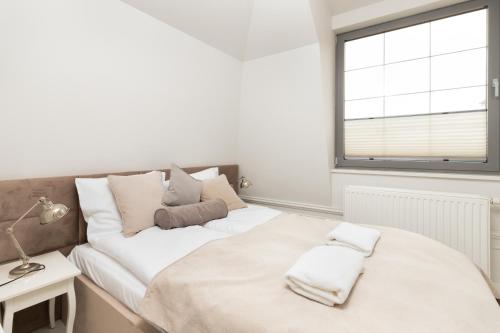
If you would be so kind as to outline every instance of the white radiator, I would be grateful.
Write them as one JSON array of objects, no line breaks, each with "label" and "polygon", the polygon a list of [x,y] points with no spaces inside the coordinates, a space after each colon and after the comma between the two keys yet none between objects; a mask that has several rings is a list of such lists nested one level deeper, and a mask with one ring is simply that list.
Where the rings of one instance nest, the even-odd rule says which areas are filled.
[{"label": "white radiator", "polygon": [[490,272],[490,198],[476,195],[419,191],[385,188],[358,186],[348,186],[345,191],[345,203],[344,212],[345,220],[350,222],[379,225],[399,228],[418,233],[439,241],[466,254],[489,276]]}]

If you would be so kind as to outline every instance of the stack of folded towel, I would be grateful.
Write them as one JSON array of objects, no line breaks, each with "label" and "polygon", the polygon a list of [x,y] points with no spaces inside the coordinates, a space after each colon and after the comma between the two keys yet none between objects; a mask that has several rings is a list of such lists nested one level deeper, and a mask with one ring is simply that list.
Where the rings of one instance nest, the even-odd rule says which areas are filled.
[{"label": "stack of folded towel", "polygon": [[351,290],[363,270],[364,257],[371,255],[380,235],[378,230],[362,227],[348,223],[341,223],[328,234],[328,245],[317,246],[302,255],[293,266],[285,275],[287,284],[291,289],[298,294],[326,305],[331,306],[344,303],[348,297]]},{"label": "stack of folded towel", "polygon": [[315,247],[302,255],[294,265],[286,274],[287,284],[296,293],[321,303],[331,306],[344,303],[363,268],[363,262],[364,258],[362,254],[344,247],[330,246],[324,245]]},{"label": "stack of folded towel", "polygon": [[360,252],[367,257],[372,255],[375,246],[380,236],[380,232],[377,230],[349,223],[344,222],[341,223],[328,234],[328,245],[336,245],[349,247]]}]

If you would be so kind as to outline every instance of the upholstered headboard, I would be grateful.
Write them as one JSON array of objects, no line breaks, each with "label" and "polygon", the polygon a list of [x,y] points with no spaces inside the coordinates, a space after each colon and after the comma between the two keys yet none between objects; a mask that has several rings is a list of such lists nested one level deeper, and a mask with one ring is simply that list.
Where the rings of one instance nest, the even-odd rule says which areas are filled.
[{"label": "upholstered headboard", "polygon": [[[24,221],[16,226],[16,237],[29,256],[55,250],[59,250],[66,255],[76,244],[86,243],[86,224],[83,219],[79,204],[74,178],[96,178],[105,176],[108,174],[127,175],[141,173],[148,171],[137,171],[135,172],[127,172],[45,178],[0,181],[0,263],[18,258],[17,254],[5,231],[7,227],[33,205],[40,196],[45,196],[55,203],[62,203],[70,207],[70,212],[62,220],[50,225],[41,226],[38,219],[39,209],[35,209],[26,217]],[[238,191],[238,165],[223,165],[219,167],[219,174],[225,174],[234,189]],[[189,173],[198,172],[211,166],[183,168]],[[166,179],[170,177],[170,170],[166,168]]]}]

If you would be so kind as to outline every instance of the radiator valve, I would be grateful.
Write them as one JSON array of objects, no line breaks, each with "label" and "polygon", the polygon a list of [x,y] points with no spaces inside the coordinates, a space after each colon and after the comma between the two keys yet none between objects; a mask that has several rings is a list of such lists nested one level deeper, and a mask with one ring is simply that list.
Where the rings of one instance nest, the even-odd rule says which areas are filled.
[{"label": "radiator valve", "polygon": [[491,198],[490,201],[491,205],[500,205],[500,198]]}]

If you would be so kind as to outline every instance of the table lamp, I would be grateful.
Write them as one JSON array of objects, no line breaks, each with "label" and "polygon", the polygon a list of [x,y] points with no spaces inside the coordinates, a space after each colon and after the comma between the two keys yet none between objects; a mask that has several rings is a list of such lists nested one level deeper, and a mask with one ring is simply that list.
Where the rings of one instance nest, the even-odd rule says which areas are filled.
[{"label": "table lamp", "polygon": [[10,237],[15,247],[22,262],[22,264],[14,268],[9,272],[11,276],[19,276],[43,269],[44,265],[30,262],[30,259],[23,250],[18,241],[14,235],[14,227],[34,209],[39,205],[42,205],[42,211],[39,216],[41,225],[46,225],[57,221],[64,217],[68,212],[69,208],[62,204],[54,204],[46,199],[45,197],[40,197],[40,199],[25,213],[6,230],[7,233]]}]

